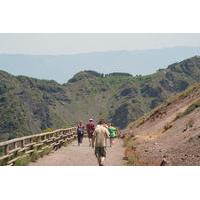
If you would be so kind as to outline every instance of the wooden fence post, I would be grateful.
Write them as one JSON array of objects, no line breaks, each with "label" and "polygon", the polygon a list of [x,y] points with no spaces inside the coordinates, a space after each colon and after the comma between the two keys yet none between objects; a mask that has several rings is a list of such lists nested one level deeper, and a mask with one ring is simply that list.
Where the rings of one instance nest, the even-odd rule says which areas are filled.
[{"label": "wooden fence post", "polygon": [[0,160],[4,162],[5,160],[8,164],[16,161],[13,160],[19,158],[16,156],[19,156],[18,152],[20,152],[20,156],[24,154],[25,153],[29,154],[33,151],[32,147],[36,147],[41,146],[43,141],[46,142],[47,140],[46,144],[52,146],[52,147],[57,146],[63,146],[64,142],[69,142],[76,138],[76,128],[74,127],[72,128],[60,129],[47,133],[42,133],[29,136],[21,137],[22,138],[17,138],[3,142],[0,142],[0,148],[2,149],[2,153],[0,156]]},{"label": "wooden fence post", "polygon": [[9,145],[7,145],[9,144],[5,145],[5,155],[8,155],[9,151]]},{"label": "wooden fence post", "polygon": [[24,139],[20,141],[21,145],[20,143],[22,149],[23,148],[24,148],[25,143],[24,140]]}]

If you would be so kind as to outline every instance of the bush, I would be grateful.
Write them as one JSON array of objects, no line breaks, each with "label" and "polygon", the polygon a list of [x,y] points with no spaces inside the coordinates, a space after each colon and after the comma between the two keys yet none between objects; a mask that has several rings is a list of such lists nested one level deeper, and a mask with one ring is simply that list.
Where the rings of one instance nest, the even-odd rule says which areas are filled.
[{"label": "bush", "polygon": [[187,115],[194,111],[195,109],[200,107],[200,100],[198,100],[192,104],[183,112],[178,114],[174,120],[174,121]]},{"label": "bush", "polygon": [[42,131],[43,133],[48,132],[52,132],[54,130],[52,128],[49,128],[45,129]]},{"label": "bush", "polygon": [[37,150],[34,150],[32,154],[31,155],[31,161],[34,162],[40,157],[39,152],[38,154]]},{"label": "bush", "polygon": [[21,156],[15,163],[15,166],[22,166],[29,165],[27,164],[31,161],[29,156],[27,155],[23,155],[25,156]]},{"label": "bush", "polygon": [[40,154],[41,157],[45,156],[43,155],[48,155],[53,149],[53,147],[46,146],[42,152]]},{"label": "bush", "polygon": [[192,128],[194,124],[194,120],[192,119],[191,119],[187,122],[186,127],[188,128]]},{"label": "bush", "polygon": [[184,116],[189,114],[197,108],[200,107],[200,101],[196,102],[188,107],[183,113],[183,117]]},{"label": "bush", "polygon": [[138,163],[138,159],[136,155],[132,154],[128,156],[128,160],[127,164],[130,165],[137,165]]},{"label": "bush", "polygon": [[169,123],[167,123],[163,128],[163,132],[164,132],[171,128],[173,125]]},{"label": "bush", "polygon": [[128,147],[132,147],[133,143],[132,139],[130,138],[125,138],[123,142],[123,147],[130,148]]},{"label": "bush", "polygon": [[67,147],[68,143],[67,141],[64,141],[63,144],[64,147]]},{"label": "bush", "polygon": [[8,159],[4,159],[6,160],[1,160],[0,162],[0,166],[2,166],[7,165]]}]

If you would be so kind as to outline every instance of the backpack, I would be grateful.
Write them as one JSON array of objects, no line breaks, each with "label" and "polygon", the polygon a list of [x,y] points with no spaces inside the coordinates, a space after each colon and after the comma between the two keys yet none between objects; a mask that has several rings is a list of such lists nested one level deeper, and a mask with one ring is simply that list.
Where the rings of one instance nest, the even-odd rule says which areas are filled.
[{"label": "backpack", "polygon": [[84,127],[78,127],[77,130],[77,134],[79,135],[83,135],[84,133]]}]

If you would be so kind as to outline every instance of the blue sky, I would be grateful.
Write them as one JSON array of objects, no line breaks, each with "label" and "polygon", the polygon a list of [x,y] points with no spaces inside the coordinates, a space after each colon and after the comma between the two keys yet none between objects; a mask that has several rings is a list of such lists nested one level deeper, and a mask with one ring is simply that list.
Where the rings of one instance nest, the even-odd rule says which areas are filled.
[{"label": "blue sky", "polygon": [[123,72],[130,73],[134,75],[140,74],[143,75],[154,73],[157,69],[162,68],[166,68],[170,64],[184,60],[184,59],[192,57],[196,55],[200,55],[200,47],[174,47],[172,48],[166,48],[150,50],[120,51],[112,51],[96,53],[89,53],[69,55],[45,55],[28,55],[20,54],[16,55],[8,54],[0,54],[0,69],[8,72],[15,75],[24,75],[37,78],[44,79],[51,79],[55,80],[60,83],[64,83],[68,81],[74,74],[79,72],[83,70],[93,70],[102,73]]},{"label": "blue sky", "polygon": [[[28,33],[18,34],[15,33],[5,34],[0,33],[0,69],[16,75],[23,75],[43,79],[52,79],[62,83],[64,83],[76,73],[82,70],[94,70],[102,73],[123,72],[130,73],[134,75],[141,74],[143,75],[153,73],[160,68],[166,68],[168,65],[196,55],[200,55],[200,34],[160,34],[118,33],[103,34],[101,33],[54,34],[56,33],[50,34],[32,34]],[[19,55],[10,55],[8,54],[21,54]],[[99,53],[91,53],[93,52],[101,52]],[[44,56],[46,55],[53,55],[51,56]],[[64,56],[57,56],[59,55],[66,55]],[[120,50],[125,50],[125,52]]]}]

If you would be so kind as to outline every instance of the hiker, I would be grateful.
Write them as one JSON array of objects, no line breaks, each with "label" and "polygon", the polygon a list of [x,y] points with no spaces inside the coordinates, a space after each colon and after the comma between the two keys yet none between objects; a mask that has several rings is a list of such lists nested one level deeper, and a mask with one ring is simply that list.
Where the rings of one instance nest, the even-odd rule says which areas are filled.
[{"label": "hiker", "polygon": [[78,145],[79,147],[82,142],[84,134],[84,129],[85,129],[84,125],[82,121],[81,120],[78,124],[77,129],[77,133]]},{"label": "hiker", "polygon": [[109,125],[106,121],[105,124],[103,126],[108,129],[109,127]]},{"label": "hiker", "polygon": [[109,138],[109,132],[107,128],[105,128],[105,124],[106,124],[104,120],[105,119],[101,119],[99,122],[97,127],[94,132],[94,137],[93,135],[94,139],[92,145],[93,149],[95,146],[95,155],[97,158],[99,166],[103,166],[104,161],[106,156],[106,139]]},{"label": "hiker", "polygon": [[[103,125],[108,131],[109,125],[105,120],[105,123]],[[105,144],[106,148],[108,146],[107,143],[108,138],[106,138]]]},{"label": "hiker", "polygon": [[112,125],[110,122],[108,129],[110,138],[110,146],[111,148],[114,143],[114,139],[116,138],[117,134],[117,129],[113,126]]},{"label": "hiker", "polygon": [[94,120],[91,118],[90,117],[89,122],[86,126],[86,128],[88,136],[89,142],[89,146],[92,146],[93,135],[95,128]]}]

